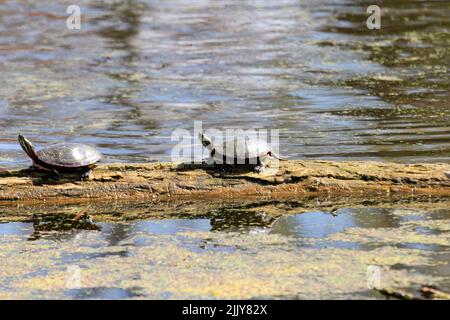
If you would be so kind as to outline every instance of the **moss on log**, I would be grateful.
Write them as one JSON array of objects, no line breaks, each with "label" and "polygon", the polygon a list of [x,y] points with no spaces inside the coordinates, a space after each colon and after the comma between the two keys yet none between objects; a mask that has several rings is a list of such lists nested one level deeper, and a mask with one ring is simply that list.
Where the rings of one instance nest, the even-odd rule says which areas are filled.
[{"label": "moss on log", "polygon": [[330,161],[305,160],[280,162],[279,169],[269,167],[263,174],[259,174],[240,169],[230,174],[222,174],[219,168],[203,165],[161,163],[135,164],[105,164],[99,165],[90,181],[78,181],[77,177],[65,174],[61,181],[53,181],[45,174],[24,170],[0,172],[0,205],[33,202],[59,203],[64,202],[125,200],[130,201],[162,201],[178,199],[242,199],[246,198],[285,199],[322,196],[332,197],[345,196],[365,198],[372,196],[450,196],[450,180],[445,173],[450,171],[450,164],[404,164],[362,161]]}]

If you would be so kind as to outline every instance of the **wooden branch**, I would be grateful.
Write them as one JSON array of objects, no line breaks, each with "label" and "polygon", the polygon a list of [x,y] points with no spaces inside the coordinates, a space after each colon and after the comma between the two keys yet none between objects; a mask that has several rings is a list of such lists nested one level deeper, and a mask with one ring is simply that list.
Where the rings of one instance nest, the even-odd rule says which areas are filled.
[{"label": "wooden branch", "polygon": [[444,173],[450,171],[450,164],[405,164],[353,161],[323,161],[306,160],[280,162],[280,168],[268,168],[262,175],[241,169],[231,174],[222,174],[219,168],[203,165],[160,163],[138,164],[103,164],[96,168],[92,180],[83,182],[78,180],[75,176],[65,175],[61,181],[53,181],[45,174],[25,170],[0,172],[0,204],[15,204],[19,202],[42,202],[107,201],[117,200],[136,201],[163,201],[177,199],[241,199],[255,197],[269,199],[289,199],[316,196],[325,196],[329,197],[348,196],[364,199],[370,196],[450,196],[450,180]]}]

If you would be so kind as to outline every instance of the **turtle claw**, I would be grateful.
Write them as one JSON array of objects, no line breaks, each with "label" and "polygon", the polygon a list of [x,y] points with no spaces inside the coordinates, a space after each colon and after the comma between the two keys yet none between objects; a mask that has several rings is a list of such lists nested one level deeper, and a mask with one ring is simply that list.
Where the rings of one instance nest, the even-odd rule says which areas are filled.
[{"label": "turtle claw", "polygon": [[266,167],[262,165],[258,165],[256,166],[255,166],[253,170],[255,171],[253,172],[260,173],[264,172],[265,168]]},{"label": "turtle claw", "polygon": [[214,158],[210,157],[203,159],[202,162],[208,165],[216,164],[215,163]]},{"label": "turtle claw", "polygon": [[257,161],[257,165],[253,168],[254,172],[259,173],[265,172],[264,171],[265,169],[265,165],[263,161],[258,157]]},{"label": "turtle claw", "polygon": [[82,173],[80,177],[81,181],[85,181],[89,180],[93,172],[93,170],[89,169],[91,170],[85,171],[87,172]]},{"label": "turtle claw", "polygon": [[53,169],[51,171],[51,178],[57,181],[59,181],[61,179],[61,175],[57,170]]},{"label": "turtle claw", "polygon": [[232,173],[235,168],[234,165],[230,164],[225,164],[223,170],[222,168],[222,172],[225,174],[229,174]]}]

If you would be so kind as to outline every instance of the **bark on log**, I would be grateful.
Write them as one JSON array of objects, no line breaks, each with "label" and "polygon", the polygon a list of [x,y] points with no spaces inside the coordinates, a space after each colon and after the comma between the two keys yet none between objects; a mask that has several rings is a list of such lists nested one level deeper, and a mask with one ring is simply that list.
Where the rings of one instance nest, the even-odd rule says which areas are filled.
[{"label": "bark on log", "polygon": [[130,201],[161,201],[181,199],[239,199],[255,197],[269,199],[298,199],[303,197],[320,196],[334,197],[347,196],[365,198],[372,196],[450,196],[450,180],[445,173],[450,171],[450,164],[405,164],[358,161],[338,161],[301,160],[281,162],[279,168],[268,168],[262,175],[241,169],[229,174],[222,174],[218,168],[204,165],[160,163],[136,164],[103,164],[96,168],[90,181],[77,181],[77,177],[70,175],[64,175],[61,181],[53,181],[45,174],[25,170],[0,172],[0,205],[33,202],[59,203],[64,202],[125,200]]}]

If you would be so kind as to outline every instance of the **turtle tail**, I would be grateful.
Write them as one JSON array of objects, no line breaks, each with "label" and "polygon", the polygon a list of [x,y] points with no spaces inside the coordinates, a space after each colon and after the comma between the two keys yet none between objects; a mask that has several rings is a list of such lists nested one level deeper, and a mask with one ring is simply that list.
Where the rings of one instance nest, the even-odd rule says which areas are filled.
[{"label": "turtle tail", "polygon": [[279,160],[282,161],[288,161],[288,159],[283,157],[281,157],[275,153],[271,151],[269,151],[268,154],[269,156]]}]

